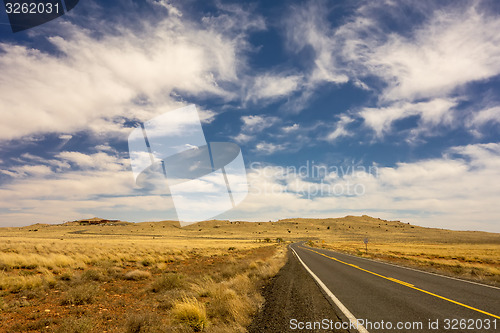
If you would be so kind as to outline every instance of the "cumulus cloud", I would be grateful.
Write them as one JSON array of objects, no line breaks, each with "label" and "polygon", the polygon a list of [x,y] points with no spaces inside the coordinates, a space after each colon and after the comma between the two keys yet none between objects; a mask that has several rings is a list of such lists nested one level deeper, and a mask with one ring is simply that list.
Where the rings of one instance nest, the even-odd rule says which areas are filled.
[{"label": "cumulus cloud", "polygon": [[96,215],[96,212],[102,212],[118,218],[140,221],[146,216],[151,217],[175,218],[172,201],[167,197],[139,191],[135,186],[128,159],[123,158],[116,151],[106,152],[102,151],[92,154],[65,151],[58,154],[52,159],[48,160],[32,154],[24,154],[19,161],[26,164],[7,167],[2,170],[3,174],[8,176],[10,181],[5,182],[0,190],[0,226],[28,225],[36,222],[53,223],[80,218],[85,215]]},{"label": "cumulus cloud", "polygon": [[[382,167],[374,166],[349,170],[332,175],[328,173],[300,175],[300,167],[290,167],[255,165],[248,173],[250,192],[246,200],[234,212],[226,213],[227,217],[244,215],[249,220],[265,220],[299,216],[318,217],[326,217],[368,213],[382,218],[395,219],[430,227],[500,232],[497,218],[500,213],[500,209],[496,203],[500,200],[500,188],[490,185],[500,177],[500,143],[461,146],[452,148],[439,158],[398,164],[393,167]],[[340,169],[341,166],[326,165],[326,168]]]}]

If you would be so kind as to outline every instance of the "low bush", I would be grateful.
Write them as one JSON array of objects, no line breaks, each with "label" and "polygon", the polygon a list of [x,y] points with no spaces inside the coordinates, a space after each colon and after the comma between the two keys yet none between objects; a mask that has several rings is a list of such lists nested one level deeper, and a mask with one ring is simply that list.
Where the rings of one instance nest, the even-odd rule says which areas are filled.
[{"label": "low bush", "polygon": [[137,270],[127,272],[124,276],[124,279],[129,280],[136,280],[134,281],[148,279],[151,277],[151,273],[147,271]]},{"label": "low bush", "polygon": [[164,332],[163,326],[159,316],[154,314],[144,313],[138,313],[140,314],[135,314],[129,317],[126,324],[126,331],[124,332],[131,333],[157,333]]},{"label": "low bush", "polygon": [[75,287],[69,290],[63,298],[61,304],[64,305],[77,305],[92,304],[99,295],[100,293],[100,289],[98,285],[92,284],[83,284]]},{"label": "low bush", "polygon": [[174,273],[168,273],[162,275],[153,282],[150,288],[151,291],[156,293],[164,291],[171,290],[177,288],[181,288],[185,286],[184,276],[180,274]]},{"label": "low bush", "polygon": [[186,298],[181,301],[176,303],[172,310],[172,314],[177,322],[181,323],[188,326],[194,330],[192,331],[198,332],[203,330],[207,326],[208,322],[206,314],[205,305],[199,302],[194,298]]}]

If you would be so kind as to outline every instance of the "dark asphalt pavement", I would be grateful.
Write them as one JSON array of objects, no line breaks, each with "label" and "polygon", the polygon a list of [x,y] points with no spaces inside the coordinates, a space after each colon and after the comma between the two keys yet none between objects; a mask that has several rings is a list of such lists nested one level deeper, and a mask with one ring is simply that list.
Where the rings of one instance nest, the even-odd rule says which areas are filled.
[{"label": "dark asphalt pavement", "polygon": [[[290,245],[300,258],[358,320],[364,320],[365,328],[370,332],[500,332],[500,289],[414,270],[326,250],[308,247],[301,243]],[[403,325],[399,330],[397,325]]]}]

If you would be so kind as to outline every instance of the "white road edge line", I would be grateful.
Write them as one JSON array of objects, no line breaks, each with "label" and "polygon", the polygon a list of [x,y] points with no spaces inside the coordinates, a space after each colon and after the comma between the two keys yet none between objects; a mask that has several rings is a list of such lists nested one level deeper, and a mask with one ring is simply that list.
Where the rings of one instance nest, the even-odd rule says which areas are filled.
[{"label": "white road edge line", "polygon": [[370,333],[364,327],[363,325],[359,324],[357,319],[354,316],[327,287],[312,271],[302,260],[296,252],[291,246],[290,248],[294,253],[299,261],[301,262],[304,267],[315,280],[318,284],[337,306],[350,321],[354,327],[356,327],[357,331],[361,333]]},{"label": "white road edge line", "polygon": [[302,245],[315,250],[323,250],[341,254],[342,255],[350,256],[351,257],[365,260],[388,265],[409,270],[436,276],[450,279],[458,281],[476,285],[500,290],[500,287],[498,287],[477,282],[462,279],[453,277],[440,274],[426,271],[414,268],[403,266],[382,261],[374,260],[373,259],[360,257],[353,255],[347,253],[339,252],[333,250],[318,248],[314,248],[304,244]]}]

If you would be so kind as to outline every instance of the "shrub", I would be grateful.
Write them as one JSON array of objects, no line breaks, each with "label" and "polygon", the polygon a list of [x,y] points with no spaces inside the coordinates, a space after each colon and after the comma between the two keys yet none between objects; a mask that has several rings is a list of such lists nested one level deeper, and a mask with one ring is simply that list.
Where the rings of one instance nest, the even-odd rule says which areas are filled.
[{"label": "shrub", "polygon": [[100,271],[94,269],[90,269],[85,271],[84,271],[81,276],[81,279],[87,281],[104,281],[104,277]]},{"label": "shrub", "polygon": [[126,328],[126,333],[144,333],[163,332],[162,328],[162,324],[160,319],[157,315],[153,314],[145,313],[141,313],[139,314],[135,314],[129,317],[127,321]]},{"label": "shrub", "polygon": [[211,297],[208,309],[208,312],[211,318],[217,318],[226,323],[228,323],[234,320],[235,321],[241,308],[237,293],[232,289],[228,288],[225,286],[218,284],[211,293]]},{"label": "shrub", "polygon": [[206,312],[204,304],[199,302],[194,298],[190,299],[186,298],[180,302],[176,303],[172,311],[175,320],[192,328],[196,332],[202,331],[207,325],[208,321],[206,316]]},{"label": "shrub", "polygon": [[164,311],[170,311],[178,301],[186,297],[186,292],[183,290],[178,289],[174,289],[172,290],[166,291],[156,296],[156,301],[158,302],[157,307],[157,309]]},{"label": "shrub", "polygon": [[135,280],[135,281],[139,280],[148,279],[151,277],[151,273],[147,271],[135,270],[131,271],[130,271],[125,274],[124,277],[127,280]]},{"label": "shrub", "polygon": [[151,266],[153,264],[153,260],[150,258],[144,258],[146,259],[142,260],[141,264],[146,267]]},{"label": "shrub", "polygon": [[184,278],[182,275],[174,273],[166,273],[168,274],[164,274],[152,283],[150,290],[153,292],[157,293],[163,291],[170,290],[183,287],[185,284]]},{"label": "shrub", "polygon": [[83,284],[69,290],[63,299],[61,303],[63,305],[79,305],[90,304],[94,302],[96,297],[99,295],[100,291],[99,287],[94,284]]}]

